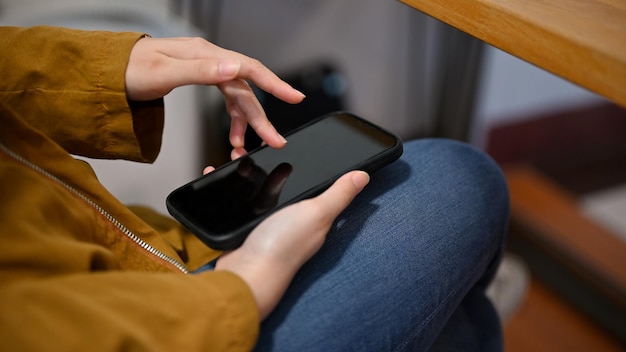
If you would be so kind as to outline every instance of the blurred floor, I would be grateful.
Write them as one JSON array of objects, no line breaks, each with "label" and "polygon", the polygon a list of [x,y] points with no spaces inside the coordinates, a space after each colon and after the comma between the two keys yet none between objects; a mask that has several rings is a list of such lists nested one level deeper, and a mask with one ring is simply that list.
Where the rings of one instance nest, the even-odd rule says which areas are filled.
[{"label": "blurred floor", "polygon": [[620,234],[626,213],[624,197],[626,184],[626,109],[610,104],[599,105],[556,112],[545,116],[533,116],[508,125],[496,126],[491,130],[487,150],[505,170],[511,193],[512,214],[508,250],[522,257],[531,269],[531,280],[523,302],[505,324],[505,351],[626,351],[626,242]]},{"label": "blurred floor", "polygon": [[588,319],[588,318],[563,301],[561,297],[538,280],[532,279],[523,303],[506,324],[504,329],[505,339],[505,352],[541,352],[566,351],[570,352],[581,351],[600,351],[605,352],[626,350],[614,337]]}]

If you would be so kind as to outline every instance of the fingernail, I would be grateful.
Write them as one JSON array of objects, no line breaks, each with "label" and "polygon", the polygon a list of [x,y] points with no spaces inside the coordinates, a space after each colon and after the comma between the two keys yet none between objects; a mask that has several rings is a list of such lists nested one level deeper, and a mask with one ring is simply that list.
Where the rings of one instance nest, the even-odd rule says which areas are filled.
[{"label": "fingernail", "polygon": [[239,70],[240,66],[239,62],[238,62],[234,60],[228,59],[220,62],[218,70],[221,77],[231,77],[236,76]]}]

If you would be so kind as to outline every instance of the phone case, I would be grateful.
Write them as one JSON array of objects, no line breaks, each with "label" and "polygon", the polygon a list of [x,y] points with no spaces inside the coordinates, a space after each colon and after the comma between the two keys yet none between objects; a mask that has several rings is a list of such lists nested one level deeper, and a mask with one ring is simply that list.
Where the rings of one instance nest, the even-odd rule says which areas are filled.
[{"label": "phone case", "polygon": [[[248,235],[259,223],[279,209],[304,199],[316,196],[331,186],[333,182],[342,175],[351,170],[361,170],[372,173],[398,159],[403,153],[402,141],[398,136],[372,123],[353,114],[342,112],[337,112],[324,115],[302,126],[286,135],[287,138],[293,134],[321,120],[337,114],[349,115],[363,123],[369,125],[395,139],[395,143],[390,147],[374,157],[359,162],[349,169],[338,171],[336,176],[330,178],[269,212],[249,222],[241,224],[238,228],[227,233],[215,234],[202,227],[198,220],[181,210],[185,201],[186,189],[193,186],[197,182],[201,182],[206,176],[201,177],[175,190],[167,197],[166,206],[171,215],[207,245],[212,248],[219,250],[229,250],[239,247]],[[251,151],[249,156],[264,148],[270,148],[264,146]],[[235,160],[221,166],[218,170],[239,161]]]}]

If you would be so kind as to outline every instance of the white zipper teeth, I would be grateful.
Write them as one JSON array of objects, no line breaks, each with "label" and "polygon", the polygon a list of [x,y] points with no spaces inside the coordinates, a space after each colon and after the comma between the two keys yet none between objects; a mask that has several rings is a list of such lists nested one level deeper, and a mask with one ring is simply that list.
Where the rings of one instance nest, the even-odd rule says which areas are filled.
[{"label": "white zipper teeth", "polygon": [[15,153],[0,142],[0,147],[4,152],[17,161],[41,174],[42,174],[51,179],[65,188],[75,195],[83,200],[102,215],[125,235],[139,246],[153,255],[165,261],[174,266],[182,272],[186,274],[190,271],[181,263],[153,247],[136,235],[105,210],[92,200],[87,197],[74,188],[45,170],[29,161],[21,156]]}]

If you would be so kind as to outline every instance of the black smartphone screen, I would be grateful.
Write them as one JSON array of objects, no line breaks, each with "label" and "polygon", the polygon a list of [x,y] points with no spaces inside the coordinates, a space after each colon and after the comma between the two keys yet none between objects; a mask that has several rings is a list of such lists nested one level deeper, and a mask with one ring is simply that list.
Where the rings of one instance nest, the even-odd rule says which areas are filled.
[{"label": "black smartphone screen", "polygon": [[255,225],[272,212],[295,201],[316,195],[331,185],[338,177],[351,170],[360,169],[370,172],[398,158],[403,151],[398,137],[362,119],[347,113],[334,113],[320,118],[288,135],[286,147],[279,149],[262,147],[174,191],[167,199],[169,212],[212,248],[225,249],[238,246]]}]

